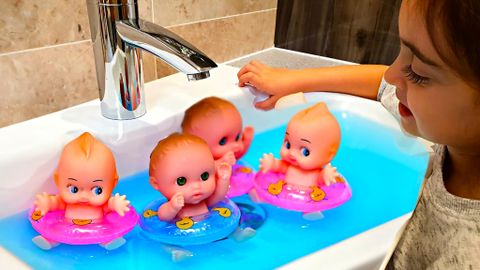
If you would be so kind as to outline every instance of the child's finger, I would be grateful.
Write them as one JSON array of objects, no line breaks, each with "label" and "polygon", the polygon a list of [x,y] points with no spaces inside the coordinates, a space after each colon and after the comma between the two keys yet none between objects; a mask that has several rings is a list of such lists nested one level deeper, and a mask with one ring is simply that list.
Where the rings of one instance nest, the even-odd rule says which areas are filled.
[{"label": "child's finger", "polygon": [[246,82],[247,83],[255,87],[255,86],[257,82],[257,75],[250,71],[247,72],[243,74],[239,77],[239,86],[245,86]]},{"label": "child's finger", "polygon": [[278,99],[276,96],[271,96],[271,97],[264,101],[260,102],[258,102],[254,104],[255,108],[263,110],[268,110],[272,109],[275,105],[275,104]]}]

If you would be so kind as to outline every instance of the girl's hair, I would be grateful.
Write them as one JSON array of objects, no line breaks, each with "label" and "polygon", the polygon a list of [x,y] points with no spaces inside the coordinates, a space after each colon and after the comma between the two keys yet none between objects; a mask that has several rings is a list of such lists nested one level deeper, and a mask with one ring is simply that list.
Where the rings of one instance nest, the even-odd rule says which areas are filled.
[{"label": "girl's hair", "polygon": [[[449,66],[462,78],[467,82],[476,86],[480,85],[480,38],[477,36],[480,32],[480,0],[414,0],[416,6],[424,16],[426,26],[428,33],[437,52],[443,61]],[[446,42],[446,46],[439,46],[443,40]]]}]

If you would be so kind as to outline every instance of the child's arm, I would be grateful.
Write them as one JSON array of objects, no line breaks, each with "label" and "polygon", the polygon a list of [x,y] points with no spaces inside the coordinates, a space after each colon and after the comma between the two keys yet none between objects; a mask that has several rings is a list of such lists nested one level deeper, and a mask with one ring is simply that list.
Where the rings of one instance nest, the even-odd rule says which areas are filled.
[{"label": "child's arm", "polygon": [[216,160],[215,161],[215,166],[216,168],[222,164],[223,163],[227,163],[231,165],[234,165],[236,162],[237,161],[235,156],[233,152],[231,151],[226,152],[223,156]]},{"label": "child's arm", "polygon": [[336,178],[340,176],[338,172],[337,171],[336,167],[331,166],[330,162],[329,164],[325,165],[321,172],[320,173],[318,181],[317,181],[320,185],[323,184],[327,186],[329,186],[329,185],[337,182]]},{"label": "child's arm", "polygon": [[160,220],[169,221],[173,220],[181,209],[184,207],[184,198],[182,193],[178,192],[178,193],[174,194],[171,199],[167,202],[161,205],[158,209],[158,214],[157,214]]},{"label": "child's arm", "polygon": [[221,163],[216,169],[216,187],[214,192],[207,200],[207,206],[211,206],[224,199],[228,191],[232,172],[232,168],[230,164],[226,163]]},{"label": "child's arm", "polygon": [[260,109],[271,109],[279,98],[293,93],[302,92],[325,91],[349,94],[372,99],[376,99],[382,77],[388,66],[378,65],[350,65],[329,67],[315,68],[296,70],[283,69],[270,67],[257,61],[253,61],[246,65],[238,72],[239,86],[243,86],[247,83],[252,85],[262,92],[268,93],[272,97],[262,102],[256,103],[255,106]]},{"label": "child's arm", "polygon": [[264,154],[262,158],[260,160],[260,168],[261,172],[265,173],[269,171],[284,173],[286,173],[287,170],[289,165],[285,162],[282,160],[274,158],[273,154],[269,153],[271,154]]},{"label": "child's arm", "polygon": [[126,200],[126,195],[124,195],[120,196],[117,192],[114,196],[110,197],[106,206],[107,206],[104,210],[105,212],[116,211],[120,216],[124,216],[125,212],[127,212],[131,209],[128,207],[131,201]]},{"label": "child's arm", "polygon": [[36,199],[34,203],[36,207],[35,211],[40,211],[42,216],[46,214],[47,212],[57,210],[64,210],[65,208],[65,204],[64,202],[59,195],[50,195],[45,192],[36,195]]}]

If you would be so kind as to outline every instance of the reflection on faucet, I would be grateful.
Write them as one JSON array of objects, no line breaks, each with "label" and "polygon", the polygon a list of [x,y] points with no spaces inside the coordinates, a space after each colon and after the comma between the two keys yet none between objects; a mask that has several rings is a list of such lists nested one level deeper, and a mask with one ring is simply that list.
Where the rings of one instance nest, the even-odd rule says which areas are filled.
[{"label": "reflection on faucet", "polygon": [[137,0],[86,0],[87,4],[94,51],[102,113],[105,117],[113,119],[131,119],[141,116],[146,113],[143,86],[143,68],[141,50],[145,50],[164,60],[178,70],[186,74],[189,80],[197,80],[209,77],[209,70],[218,65],[199,50],[179,36],[158,25],[138,19],[138,11]]}]

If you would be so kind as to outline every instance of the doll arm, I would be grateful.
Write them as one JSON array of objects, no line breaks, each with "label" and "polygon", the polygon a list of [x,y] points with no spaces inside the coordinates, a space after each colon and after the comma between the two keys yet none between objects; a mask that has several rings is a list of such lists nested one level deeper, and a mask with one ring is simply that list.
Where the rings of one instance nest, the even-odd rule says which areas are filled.
[{"label": "doll arm", "polygon": [[264,154],[262,158],[260,160],[260,168],[261,172],[265,173],[269,171],[276,172],[285,173],[288,167],[288,164],[282,160],[274,158],[273,153],[268,153],[270,154]]},{"label": "doll arm", "polygon": [[340,176],[338,172],[337,171],[336,167],[331,166],[331,165],[329,162],[323,169],[320,173],[320,178],[318,182],[320,185],[322,182],[327,186],[337,182],[336,178]]},{"label": "doll arm", "polygon": [[216,160],[215,161],[215,166],[216,168],[222,164],[223,163],[227,163],[231,165],[234,165],[236,162],[236,158],[233,152],[234,151],[229,151],[226,153],[220,158]]},{"label": "doll arm", "polygon": [[110,211],[114,211],[118,213],[120,216],[124,216],[125,212],[127,212],[131,209],[128,207],[131,201],[126,200],[126,195],[124,195],[120,196],[117,192],[114,196],[110,197],[108,201],[107,206],[106,212]]},{"label": "doll arm", "polygon": [[230,183],[230,180],[232,172],[232,167],[230,164],[226,163],[221,163],[216,169],[216,187],[214,192],[207,200],[207,206],[211,206],[224,199],[228,191]]},{"label": "doll arm", "polygon": [[382,78],[387,66],[379,65],[351,65],[294,70],[271,67],[257,61],[252,61],[241,68],[237,75],[239,82],[239,86],[245,86],[245,84],[249,84],[270,95],[269,99],[254,104],[256,108],[268,110],[273,108],[277,100],[284,96],[299,92],[325,91],[343,93],[372,99],[376,99],[379,86]]},{"label": "doll arm", "polygon": [[169,201],[161,205],[158,209],[158,214],[157,214],[160,220],[169,221],[173,220],[177,215],[180,210],[184,207],[184,198],[182,192],[177,192],[179,193],[175,193]]},{"label": "doll arm", "polygon": [[36,197],[34,204],[36,206],[35,211],[40,211],[42,216],[46,214],[47,212],[55,210],[61,210],[65,209],[65,204],[64,202],[59,195],[50,195],[45,192],[39,194],[37,194]]}]

